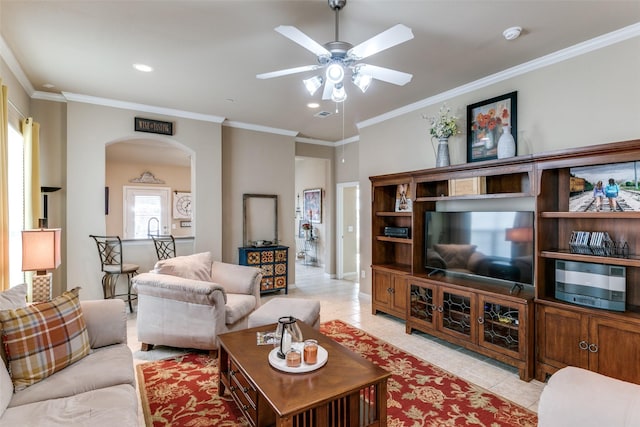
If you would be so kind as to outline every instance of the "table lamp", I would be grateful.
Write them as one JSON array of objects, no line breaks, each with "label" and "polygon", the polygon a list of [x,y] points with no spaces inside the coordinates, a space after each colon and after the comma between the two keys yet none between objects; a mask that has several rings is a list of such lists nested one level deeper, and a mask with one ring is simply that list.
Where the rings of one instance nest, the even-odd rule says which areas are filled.
[{"label": "table lamp", "polygon": [[52,274],[46,272],[57,268],[61,262],[61,251],[60,247],[61,229],[52,229],[40,228],[42,229],[22,230],[22,271],[36,271],[36,273],[32,278],[32,302],[39,302],[51,300],[51,294]]}]

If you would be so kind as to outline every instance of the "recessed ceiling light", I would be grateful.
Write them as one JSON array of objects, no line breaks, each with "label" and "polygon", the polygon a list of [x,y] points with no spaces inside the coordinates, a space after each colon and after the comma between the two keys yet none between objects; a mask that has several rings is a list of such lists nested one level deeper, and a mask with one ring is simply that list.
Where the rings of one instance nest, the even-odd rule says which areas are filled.
[{"label": "recessed ceiling light", "polygon": [[54,85],[50,83],[45,83],[47,84],[43,84],[43,87],[47,89],[50,89],[55,88],[55,85]]},{"label": "recessed ceiling light", "polygon": [[503,36],[504,36],[506,40],[513,40],[519,37],[521,33],[522,29],[522,28],[518,26],[514,26],[507,29],[503,32]]},{"label": "recessed ceiling light", "polygon": [[308,102],[307,107],[310,108],[314,109],[319,107],[319,103],[311,102],[313,103],[309,103]]},{"label": "recessed ceiling light", "polygon": [[144,72],[152,72],[153,70],[154,69],[150,66],[145,64],[135,63],[137,64],[133,64],[133,68],[139,71]]}]

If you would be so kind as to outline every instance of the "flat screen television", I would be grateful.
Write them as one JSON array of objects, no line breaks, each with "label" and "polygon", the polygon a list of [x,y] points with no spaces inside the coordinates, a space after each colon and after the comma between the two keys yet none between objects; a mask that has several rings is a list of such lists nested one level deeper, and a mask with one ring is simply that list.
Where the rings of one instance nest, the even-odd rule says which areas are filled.
[{"label": "flat screen television", "polygon": [[534,213],[530,211],[472,212],[431,211],[425,213],[425,266],[430,275],[439,274],[476,277],[513,285],[533,285],[533,241]]}]

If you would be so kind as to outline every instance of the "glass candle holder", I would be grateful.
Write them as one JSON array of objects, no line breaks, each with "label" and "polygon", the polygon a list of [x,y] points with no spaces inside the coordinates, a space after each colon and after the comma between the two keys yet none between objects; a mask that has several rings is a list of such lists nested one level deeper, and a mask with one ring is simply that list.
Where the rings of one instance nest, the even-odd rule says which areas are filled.
[{"label": "glass candle holder", "polygon": [[303,353],[304,357],[304,362],[307,364],[312,365],[317,363],[318,345],[317,340],[309,339],[304,341]]},{"label": "glass candle holder", "polygon": [[300,352],[300,351],[293,349],[286,353],[286,363],[288,367],[299,367],[301,364],[302,360],[302,356]]}]

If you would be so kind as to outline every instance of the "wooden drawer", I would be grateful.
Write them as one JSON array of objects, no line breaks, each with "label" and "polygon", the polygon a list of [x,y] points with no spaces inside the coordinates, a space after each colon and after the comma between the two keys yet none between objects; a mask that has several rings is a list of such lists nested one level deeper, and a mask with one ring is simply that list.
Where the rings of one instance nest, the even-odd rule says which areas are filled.
[{"label": "wooden drawer", "polygon": [[231,368],[229,372],[229,381],[230,385],[229,389],[234,400],[247,419],[255,426],[258,426],[257,417],[257,391],[253,385],[243,374],[239,369],[234,360],[231,360]]},{"label": "wooden drawer", "polygon": [[232,378],[232,385],[237,386],[242,393],[246,394],[250,404],[251,404],[255,409],[258,397],[258,393],[255,387],[243,374],[234,363],[233,359],[231,364],[232,368],[230,374]]}]

